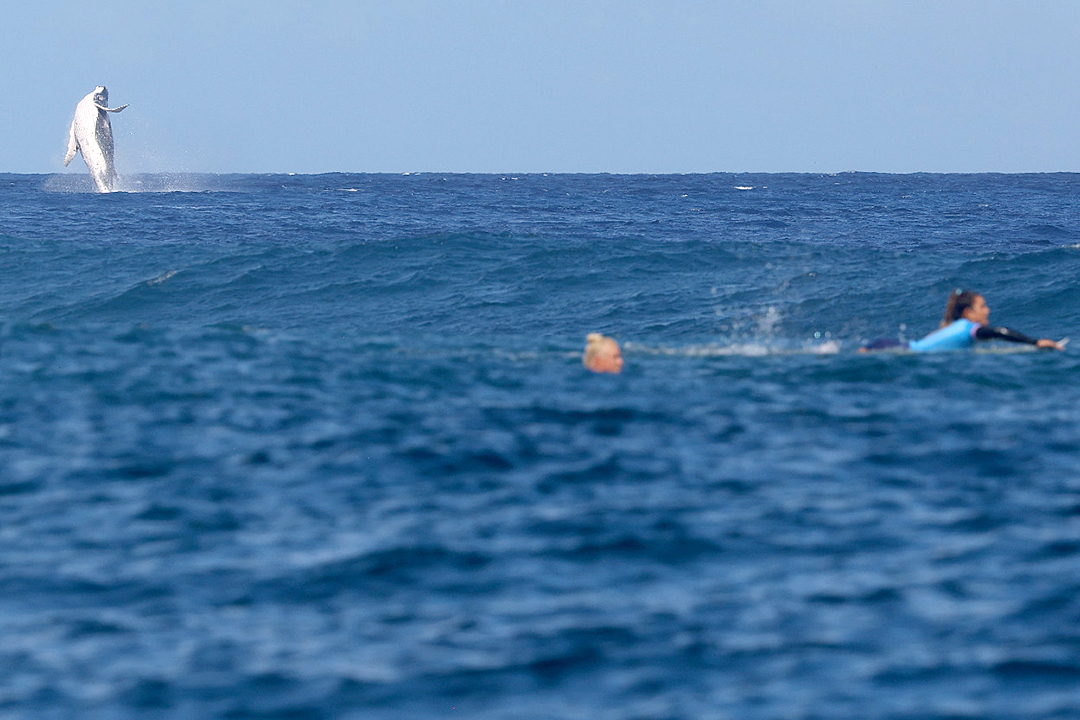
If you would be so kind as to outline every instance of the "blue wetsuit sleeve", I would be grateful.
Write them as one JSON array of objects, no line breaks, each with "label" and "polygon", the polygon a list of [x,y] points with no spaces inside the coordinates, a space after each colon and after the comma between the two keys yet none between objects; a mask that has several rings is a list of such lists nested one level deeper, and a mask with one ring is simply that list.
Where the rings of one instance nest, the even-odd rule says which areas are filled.
[{"label": "blue wetsuit sleeve", "polygon": [[999,339],[1014,342],[1036,345],[1038,340],[1030,337],[1019,332],[1002,327],[979,326],[975,332],[976,339],[981,341],[986,340]]}]

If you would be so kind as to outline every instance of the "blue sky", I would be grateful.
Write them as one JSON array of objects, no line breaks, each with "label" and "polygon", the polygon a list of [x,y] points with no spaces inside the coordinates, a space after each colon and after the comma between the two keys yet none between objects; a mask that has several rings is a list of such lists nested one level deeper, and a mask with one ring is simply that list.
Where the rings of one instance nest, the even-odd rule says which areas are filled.
[{"label": "blue sky", "polygon": [[[0,113],[0,172],[61,173],[67,130],[76,102],[98,83],[109,86],[111,104],[131,103],[113,122],[119,172],[745,172],[986,172],[1080,171],[1080,1],[917,0],[660,1],[626,0],[392,0],[191,0],[135,3],[110,0],[45,0],[6,8],[0,43],[8,89]],[[68,172],[86,172],[78,158]]]}]

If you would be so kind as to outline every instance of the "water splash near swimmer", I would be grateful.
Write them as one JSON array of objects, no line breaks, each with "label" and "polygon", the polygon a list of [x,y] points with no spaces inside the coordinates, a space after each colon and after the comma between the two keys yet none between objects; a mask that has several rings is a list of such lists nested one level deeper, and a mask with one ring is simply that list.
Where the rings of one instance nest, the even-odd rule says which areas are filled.
[{"label": "water splash near swimmer", "polygon": [[759,336],[767,340],[770,340],[775,337],[777,327],[782,319],[780,312],[773,306],[769,306],[763,315],[756,318],[756,329]]},{"label": "water splash near swimmer", "polygon": [[833,338],[831,332],[814,332],[812,337],[781,337],[784,316],[776,306],[770,305],[747,316],[731,318],[723,307],[715,307],[715,315],[727,318],[718,328],[719,332],[726,337],[725,341],[674,348],[657,348],[658,353],[698,357],[727,356],[741,356],[756,357],[774,355],[828,355],[841,353],[841,343]]}]

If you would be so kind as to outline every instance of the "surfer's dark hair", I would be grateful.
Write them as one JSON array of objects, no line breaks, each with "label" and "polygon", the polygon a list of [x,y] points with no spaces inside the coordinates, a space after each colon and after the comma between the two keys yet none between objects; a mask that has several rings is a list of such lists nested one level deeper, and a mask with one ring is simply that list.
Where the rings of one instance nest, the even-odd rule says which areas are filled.
[{"label": "surfer's dark hair", "polygon": [[961,318],[965,310],[973,306],[975,301],[980,295],[979,293],[969,290],[956,289],[951,293],[944,312],[941,325],[945,326]]}]

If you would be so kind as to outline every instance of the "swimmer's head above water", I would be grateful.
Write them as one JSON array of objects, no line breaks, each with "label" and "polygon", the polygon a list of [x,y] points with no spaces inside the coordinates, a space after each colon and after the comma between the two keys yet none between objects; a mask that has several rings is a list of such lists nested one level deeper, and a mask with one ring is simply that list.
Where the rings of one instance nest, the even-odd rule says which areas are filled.
[{"label": "swimmer's head above water", "polygon": [[950,295],[943,316],[941,327],[946,326],[959,319],[965,319],[983,325],[988,323],[990,310],[983,296],[971,290],[956,289]]},{"label": "swimmer's head above water", "polygon": [[585,367],[594,372],[603,373],[619,373],[623,365],[623,361],[618,343],[614,339],[598,333],[589,333],[586,339],[587,343],[584,352],[582,360]]}]

